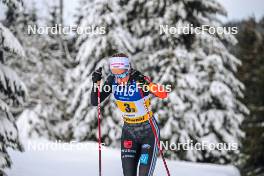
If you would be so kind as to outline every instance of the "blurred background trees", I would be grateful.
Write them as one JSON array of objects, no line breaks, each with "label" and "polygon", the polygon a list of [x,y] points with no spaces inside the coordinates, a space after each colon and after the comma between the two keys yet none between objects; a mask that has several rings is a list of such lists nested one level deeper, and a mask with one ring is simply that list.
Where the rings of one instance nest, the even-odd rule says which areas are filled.
[{"label": "blurred background trees", "polygon": [[246,133],[243,143],[243,152],[245,160],[241,167],[244,175],[248,175],[252,176],[259,175],[263,174],[264,170],[263,164],[264,162],[264,105],[264,17],[258,21],[253,17],[237,22],[231,22],[226,25],[229,26],[239,26],[239,33],[235,36],[238,40],[238,44],[231,48],[231,52],[235,54],[239,58],[240,58],[243,64],[239,68],[237,74],[239,78],[246,86],[245,97],[242,101],[245,103],[250,110],[250,115],[246,117],[243,123],[243,129]]},{"label": "blurred background trees", "polygon": [[[26,129],[24,126],[23,130],[27,130],[28,135],[32,137],[41,136],[53,140],[59,139],[67,141],[71,139],[71,124],[68,122],[71,117],[67,116],[66,110],[68,98],[66,79],[67,70],[71,67],[71,57],[68,50],[67,41],[64,36],[60,35],[44,34],[28,34],[28,26],[39,27],[39,21],[34,4],[33,4],[31,8],[24,8],[24,10],[19,10],[15,11],[8,7],[6,13],[6,20],[2,22],[12,31],[23,46],[25,51],[25,59],[21,61],[16,59],[12,60],[9,60],[8,64],[18,72],[21,76],[29,89],[29,99],[24,109],[20,111],[27,119],[29,124]],[[42,19],[47,26],[53,26],[60,23],[59,6],[51,6],[45,19]]]},{"label": "blurred background trees", "polygon": [[[61,0],[55,5],[49,6],[47,15],[41,20],[34,4],[29,7],[25,6],[21,10],[15,8],[21,1],[10,1],[6,8],[5,19],[1,21],[1,46],[0,51],[1,55],[0,82],[1,87],[0,148],[0,157],[3,156],[5,163],[0,163],[0,168],[11,165],[5,148],[9,146],[22,150],[16,131],[16,119],[21,134],[31,137],[41,137],[53,140],[69,141],[74,140],[80,141],[97,140],[97,109],[90,106],[91,74],[98,66],[103,66],[105,77],[109,72],[107,65],[107,58],[116,52],[125,52],[131,57],[133,67],[152,77],[155,82],[172,85],[173,90],[170,94],[169,98],[163,101],[153,99],[154,111],[158,113],[162,137],[172,143],[193,141],[193,143],[207,141],[215,144],[221,142],[238,143],[240,149],[236,151],[194,151],[167,151],[166,156],[170,158],[192,161],[218,163],[230,163],[239,165],[243,174],[253,176],[263,174],[263,107],[264,37],[264,18],[258,22],[254,18],[225,24],[225,26],[238,26],[238,34],[234,36],[226,34],[221,35],[169,34],[164,33],[160,34],[160,25],[183,27],[185,25],[192,24],[196,27],[205,24],[212,26],[223,26],[218,17],[227,13],[221,4],[211,0],[197,1],[182,0],[176,1],[165,0],[157,1],[153,0],[147,1],[125,0],[111,1],[81,0],[75,14],[75,24],[81,27],[90,27],[91,34],[72,35],[32,34],[27,33],[27,26],[53,26],[64,23],[62,16],[63,1]],[[103,115],[102,126],[103,141],[107,144],[113,146],[119,146],[122,121],[116,110],[115,105],[110,98],[103,103],[102,111]],[[14,86],[25,84],[28,89],[28,101],[15,104],[9,104],[11,98],[13,103],[23,99],[26,91],[24,86],[13,89],[11,83],[14,77],[6,73],[17,73],[22,81],[15,80]],[[6,135],[6,130],[12,130],[12,137]],[[6,107],[14,107],[10,113]],[[9,83],[11,87],[4,87],[5,83]],[[24,103],[23,107],[17,105]]]}]

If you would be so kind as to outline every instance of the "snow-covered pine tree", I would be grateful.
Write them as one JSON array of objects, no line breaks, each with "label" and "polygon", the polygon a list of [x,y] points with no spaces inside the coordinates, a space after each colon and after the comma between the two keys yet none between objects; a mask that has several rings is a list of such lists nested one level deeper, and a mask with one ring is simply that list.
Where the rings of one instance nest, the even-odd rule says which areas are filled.
[{"label": "snow-covered pine tree", "polygon": [[[105,22],[103,26],[97,25],[98,23],[94,22],[94,18],[98,18],[101,23],[102,18],[112,18],[111,14],[101,14],[104,16],[100,17],[99,13],[106,7],[108,1],[102,1],[99,3],[95,4],[95,1],[80,1],[79,7],[77,10],[77,24],[81,30],[90,29],[80,35],[77,36],[76,43],[76,48],[78,48],[78,53],[76,57],[78,64],[69,75],[70,75],[72,80],[76,80],[74,85],[75,91],[74,98],[68,110],[73,116],[74,134],[74,138],[80,141],[85,140],[97,140],[97,110],[90,105],[90,92],[92,87],[91,74],[96,67],[103,66],[105,76],[106,78],[108,72],[107,63],[107,59],[101,59],[113,54],[118,51],[111,41],[111,37],[115,35],[100,35],[105,32],[106,28],[111,22]],[[121,125],[122,121],[115,110],[114,105],[111,101],[106,100],[102,106],[101,112],[103,117],[102,122],[102,136],[103,140],[106,144],[117,145],[121,135]],[[90,8],[91,4],[94,8]]]},{"label": "snow-covered pine tree", "polygon": [[[74,71],[80,82],[76,96],[72,104],[70,111],[74,113],[75,125],[75,137],[80,139],[95,138],[97,129],[96,118],[96,110],[89,105],[89,94],[91,87],[91,74],[97,66],[106,65],[106,57],[117,51],[125,52],[129,54],[135,67],[146,74],[151,76],[155,82],[172,85],[173,89],[165,101],[155,99],[153,103],[155,111],[160,115],[161,133],[163,140],[167,140],[171,143],[206,142],[215,144],[222,143],[236,143],[240,146],[240,140],[244,133],[239,129],[244,116],[249,111],[239,100],[243,95],[242,91],[244,86],[234,75],[237,69],[237,65],[241,64],[239,60],[229,53],[226,46],[237,42],[233,35],[227,33],[211,35],[206,31],[201,34],[185,34],[181,32],[171,34],[160,30],[164,26],[180,28],[186,26],[200,27],[205,24],[216,28],[222,25],[216,15],[227,15],[225,10],[216,0],[184,0],[176,1],[170,0],[150,1],[126,0],[111,1],[105,0],[92,0],[88,2],[82,2],[80,11],[79,23],[80,27],[98,27],[94,29],[99,31],[101,27],[105,27],[106,33],[102,35],[79,35],[76,45],[80,48],[77,58],[79,64]],[[206,162],[227,163],[234,159],[239,150],[232,151],[228,150],[207,150],[170,151],[165,152],[172,157],[186,160]],[[120,118],[113,109],[115,104],[106,102],[103,106],[103,134],[109,143],[116,141],[120,136]]]},{"label": "snow-covered pine tree", "polygon": [[240,170],[243,175],[252,176],[259,176],[263,175],[264,171],[264,152],[263,154],[264,146],[264,126],[261,124],[264,124],[264,94],[263,89],[264,85],[264,81],[263,77],[264,73],[264,16],[258,22],[254,17],[244,20],[234,22],[230,22],[225,26],[238,26],[239,33],[236,36],[238,43],[237,45],[232,47],[231,50],[233,54],[242,60],[243,64],[238,71],[238,75],[247,88],[245,92],[245,97],[243,101],[247,105],[250,110],[250,115],[246,117],[244,121],[242,126],[246,134],[246,137],[243,142],[242,154],[240,158],[239,163]]},{"label": "snow-covered pine tree", "polygon": [[[59,35],[54,35],[49,33],[45,34],[33,33],[32,29],[40,27],[38,17],[36,13],[37,10],[33,3],[32,7],[25,7],[25,11],[12,11],[12,9],[7,9],[7,16],[9,17],[5,22],[21,42],[25,50],[26,58],[21,62],[19,62],[15,59],[9,59],[11,60],[7,63],[18,71],[28,88],[29,94],[29,100],[26,107],[27,107],[22,113],[17,124],[21,124],[21,130],[23,135],[29,135],[29,137],[44,137],[53,140],[67,140],[71,139],[70,117],[66,115],[65,111],[67,104],[67,87],[65,83],[65,75],[69,63],[65,52],[59,47]],[[50,16],[45,21],[47,26],[55,26],[58,22],[58,14],[57,7],[50,7]]]},{"label": "snow-covered pine tree", "polygon": [[[23,151],[22,145],[19,139],[18,131],[15,120],[12,113],[18,106],[24,104],[27,93],[26,87],[15,72],[9,67],[5,64],[6,60],[5,55],[11,54],[19,56],[20,58],[25,56],[25,52],[19,42],[15,37],[10,31],[9,29],[5,27],[1,22],[0,25],[0,175],[5,175],[5,174],[3,169],[7,167],[11,167],[11,159],[7,152],[7,147],[10,147],[16,150]],[[14,8],[17,6],[13,5],[11,6]]]},{"label": "snow-covered pine tree", "polygon": [[[66,114],[66,110],[68,98],[68,86],[66,82],[66,77],[67,69],[70,65],[70,56],[68,51],[67,44],[64,34],[52,34],[48,33],[50,34],[40,36],[43,38],[42,43],[38,49],[40,54],[41,62],[40,68],[38,75],[38,84],[36,84],[37,89],[41,92],[41,96],[37,98],[39,102],[33,111],[39,115],[35,120],[32,119],[33,124],[31,125],[32,131],[30,132],[38,132],[40,136],[43,136],[52,140],[62,140],[67,141],[71,139],[71,116]],[[60,24],[59,19],[59,12],[57,6],[50,7],[49,16],[46,22],[46,26],[55,26]],[[39,40],[40,35],[34,39]],[[40,88],[39,84],[43,85]]]}]

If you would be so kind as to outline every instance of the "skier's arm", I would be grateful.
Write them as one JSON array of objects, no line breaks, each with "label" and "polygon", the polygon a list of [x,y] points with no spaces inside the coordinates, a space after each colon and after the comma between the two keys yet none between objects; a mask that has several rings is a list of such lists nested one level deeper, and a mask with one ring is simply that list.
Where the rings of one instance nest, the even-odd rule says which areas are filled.
[{"label": "skier's arm", "polygon": [[[114,77],[110,75],[111,76],[108,76],[101,89],[100,95],[100,99],[102,103],[112,92],[112,84]],[[96,84],[93,84],[93,87],[91,93],[91,103],[93,106],[97,106],[98,102],[98,87],[97,89]]]},{"label": "skier's arm", "polygon": [[157,97],[162,99],[167,98],[168,94],[168,92],[166,92],[164,86],[157,84],[156,84],[152,82],[150,82],[148,86],[149,86],[149,91],[154,95]]},{"label": "skier's arm", "polygon": [[148,87],[148,90],[155,96],[162,99],[167,98],[168,94],[168,91],[167,93],[163,85],[157,84],[152,82],[149,77],[143,75],[145,80],[146,80],[146,83]]},{"label": "skier's arm", "polygon": [[132,74],[131,72],[132,77],[133,77],[142,84],[145,85],[149,86],[148,87],[149,92],[150,92],[155,96],[162,99],[167,98],[168,94],[165,89],[164,86],[154,83],[150,80],[151,79],[147,77],[143,75],[143,74],[136,70],[132,70]]}]

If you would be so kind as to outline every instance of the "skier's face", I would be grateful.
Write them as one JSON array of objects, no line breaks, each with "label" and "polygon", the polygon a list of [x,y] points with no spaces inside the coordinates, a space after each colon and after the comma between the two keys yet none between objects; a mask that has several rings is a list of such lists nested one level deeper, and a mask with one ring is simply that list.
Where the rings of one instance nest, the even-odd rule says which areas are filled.
[{"label": "skier's face", "polygon": [[[128,70],[124,69],[120,69],[114,68],[116,69],[111,69],[112,74],[115,75],[115,76],[117,80],[118,84],[123,84],[127,82],[128,82],[129,77]],[[123,77],[124,76],[126,77]]]}]

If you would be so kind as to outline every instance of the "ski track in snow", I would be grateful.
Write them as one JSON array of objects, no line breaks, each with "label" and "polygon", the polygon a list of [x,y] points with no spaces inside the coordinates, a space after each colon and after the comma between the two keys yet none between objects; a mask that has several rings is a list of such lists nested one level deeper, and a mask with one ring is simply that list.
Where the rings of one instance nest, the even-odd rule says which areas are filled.
[{"label": "ski track in snow", "polygon": [[[13,163],[12,168],[5,171],[10,176],[59,176],[57,175],[66,176],[70,176],[74,175],[81,176],[98,176],[98,157],[97,144],[93,142],[82,143],[88,148],[81,147],[81,149],[77,148],[76,144],[66,144],[66,143],[57,145],[57,148],[51,147],[41,151],[37,150],[33,150],[33,145],[44,144],[55,144],[51,142],[27,141],[25,145],[26,152],[22,153],[13,150],[9,150]],[[201,164],[189,162],[177,161],[167,161],[172,176],[222,176],[240,176],[239,171],[233,166],[223,166],[212,164]],[[122,171],[120,153],[118,149],[103,147],[102,154],[102,162],[103,176],[122,176]],[[165,176],[166,172],[164,168],[162,160],[159,158],[156,165],[154,176]],[[74,150],[68,150],[71,146]],[[31,150],[29,150],[29,146],[31,146]],[[64,149],[60,147],[64,145]]]}]

